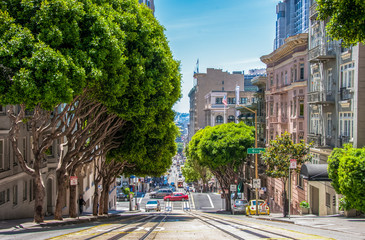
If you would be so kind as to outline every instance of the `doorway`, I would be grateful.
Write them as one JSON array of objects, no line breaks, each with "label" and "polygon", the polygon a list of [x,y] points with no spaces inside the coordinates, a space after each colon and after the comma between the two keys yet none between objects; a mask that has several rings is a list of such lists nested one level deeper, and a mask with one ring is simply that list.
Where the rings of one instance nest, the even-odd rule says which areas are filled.
[{"label": "doorway", "polygon": [[310,205],[312,214],[319,215],[319,189],[313,186],[310,186],[310,190],[311,200]]}]

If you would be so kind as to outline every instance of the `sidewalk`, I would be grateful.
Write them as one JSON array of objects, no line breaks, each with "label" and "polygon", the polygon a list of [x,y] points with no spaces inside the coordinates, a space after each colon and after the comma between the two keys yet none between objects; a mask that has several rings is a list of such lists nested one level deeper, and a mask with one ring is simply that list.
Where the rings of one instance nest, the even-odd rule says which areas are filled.
[{"label": "sidewalk", "polygon": [[141,210],[131,211],[124,211],[110,210],[108,214],[109,215],[94,216],[90,213],[84,212],[80,217],[76,218],[72,218],[66,217],[62,220],[53,220],[54,216],[50,216],[46,217],[43,223],[37,223],[33,222],[33,218],[19,219],[6,220],[0,221],[0,233],[5,232],[15,231],[21,229],[40,228],[54,226],[59,226],[72,224],[90,222],[100,220],[113,218],[125,215],[134,214],[142,211]]},{"label": "sidewalk", "polygon": [[269,215],[258,215],[260,216],[253,215],[247,216],[249,217],[262,220],[289,223],[298,225],[318,228],[332,231],[336,231],[350,234],[354,234],[362,236],[365,236],[365,218],[361,217],[348,218],[342,215],[319,216],[315,215],[293,215],[289,217],[283,217],[283,213],[273,213]]}]

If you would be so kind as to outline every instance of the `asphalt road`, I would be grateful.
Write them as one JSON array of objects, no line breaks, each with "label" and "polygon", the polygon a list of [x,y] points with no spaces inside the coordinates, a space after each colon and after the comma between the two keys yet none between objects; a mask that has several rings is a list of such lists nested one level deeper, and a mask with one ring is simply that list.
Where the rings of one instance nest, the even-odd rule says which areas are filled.
[{"label": "asphalt road", "polygon": [[[162,212],[144,212],[144,204],[150,199],[148,194],[142,198],[138,199],[142,207],[141,212],[137,213],[125,214],[119,217],[102,221],[64,226],[58,226],[45,228],[21,229],[14,231],[0,234],[0,239],[109,239],[196,239],[356,239],[364,239],[362,235],[351,234],[318,228],[318,226],[301,226],[289,223],[266,221],[255,219],[242,215],[231,215],[216,211],[221,209],[221,200],[219,195],[210,193],[192,193],[188,202],[165,202],[161,200]],[[118,205],[119,210],[128,209],[128,202],[119,202]],[[191,211],[184,211],[183,206],[189,206]]]}]

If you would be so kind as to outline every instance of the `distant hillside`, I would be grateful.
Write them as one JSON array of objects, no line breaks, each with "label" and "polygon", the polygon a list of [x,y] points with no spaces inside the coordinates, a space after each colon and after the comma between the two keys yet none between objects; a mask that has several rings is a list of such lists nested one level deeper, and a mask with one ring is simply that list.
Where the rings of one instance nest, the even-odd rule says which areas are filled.
[{"label": "distant hillside", "polygon": [[175,117],[174,122],[178,123],[183,124],[183,125],[188,124],[189,120],[189,113],[182,113],[176,112],[176,116]]}]

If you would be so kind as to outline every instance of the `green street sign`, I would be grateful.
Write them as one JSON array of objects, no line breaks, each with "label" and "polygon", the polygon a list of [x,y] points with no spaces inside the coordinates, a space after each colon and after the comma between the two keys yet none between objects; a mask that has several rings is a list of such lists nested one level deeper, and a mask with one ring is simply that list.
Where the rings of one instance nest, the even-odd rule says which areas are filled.
[{"label": "green street sign", "polygon": [[265,148],[248,148],[247,151],[248,154],[262,154],[260,153],[265,152]]}]

